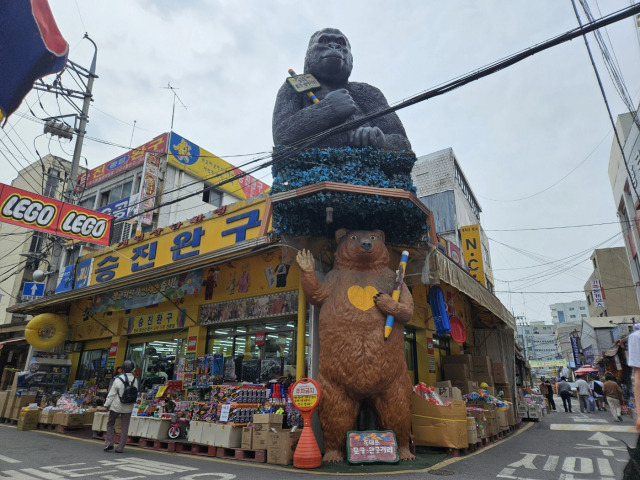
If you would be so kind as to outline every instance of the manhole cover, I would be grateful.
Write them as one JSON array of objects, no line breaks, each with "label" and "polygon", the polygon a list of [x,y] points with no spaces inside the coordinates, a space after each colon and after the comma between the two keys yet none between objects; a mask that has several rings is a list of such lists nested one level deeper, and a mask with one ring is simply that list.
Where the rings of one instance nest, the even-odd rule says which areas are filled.
[{"label": "manhole cover", "polygon": [[432,470],[428,472],[429,474],[439,476],[451,476],[455,474],[455,472],[453,471],[440,469],[438,470]]}]

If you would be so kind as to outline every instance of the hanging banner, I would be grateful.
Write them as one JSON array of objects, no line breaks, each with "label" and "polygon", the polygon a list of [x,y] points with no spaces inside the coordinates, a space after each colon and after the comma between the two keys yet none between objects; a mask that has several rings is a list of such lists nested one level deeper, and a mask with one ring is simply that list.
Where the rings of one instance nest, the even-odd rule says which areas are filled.
[{"label": "hanging banner", "polygon": [[580,360],[580,353],[578,343],[578,339],[575,337],[570,337],[571,345],[574,359],[575,367],[579,367],[583,366],[583,364]]},{"label": "hanging banner", "polygon": [[604,299],[604,295],[602,291],[600,281],[598,280],[591,280],[591,287],[593,298],[595,308],[606,308]]},{"label": "hanging banner", "polygon": [[92,313],[99,313],[132,309],[160,303],[168,300],[172,301],[181,299],[187,295],[192,295],[200,292],[202,281],[202,269],[196,269],[157,281],[118,290],[95,296],[92,308]]},{"label": "hanging banner", "polygon": [[142,212],[140,219],[140,223],[146,225],[152,225],[153,211],[150,211],[155,205],[160,167],[160,156],[147,152],[145,155],[145,162],[143,170],[139,206],[139,212]]},{"label": "hanging banner", "polygon": [[113,216],[87,209],[6,185],[0,183],[0,221],[14,225],[55,235],[105,246],[109,245],[110,232]]},{"label": "hanging banner", "polygon": [[480,234],[479,225],[475,225],[465,226],[460,228],[463,253],[470,275],[484,286],[486,286],[485,279],[484,266],[482,254],[482,247],[480,239]]}]

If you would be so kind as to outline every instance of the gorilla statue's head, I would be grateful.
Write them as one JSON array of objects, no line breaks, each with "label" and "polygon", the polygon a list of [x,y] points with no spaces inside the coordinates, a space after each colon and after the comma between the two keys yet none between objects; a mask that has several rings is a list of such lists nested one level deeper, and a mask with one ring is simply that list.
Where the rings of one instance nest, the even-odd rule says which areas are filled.
[{"label": "gorilla statue's head", "polygon": [[325,28],[313,34],[310,40],[305,59],[304,72],[313,74],[320,82],[335,86],[346,83],[351,73],[353,66],[353,59],[350,44],[347,38],[338,29],[330,28]]}]

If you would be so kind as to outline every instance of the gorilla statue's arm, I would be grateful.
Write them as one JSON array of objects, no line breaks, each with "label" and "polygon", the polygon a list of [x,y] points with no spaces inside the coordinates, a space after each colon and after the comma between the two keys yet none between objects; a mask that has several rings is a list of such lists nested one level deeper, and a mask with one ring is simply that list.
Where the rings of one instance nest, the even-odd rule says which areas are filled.
[{"label": "gorilla statue's arm", "polygon": [[[366,124],[372,127],[377,127],[383,132],[385,139],[385,149],[399,151],[411,151],[411,145],[406,135],[403,125],[396,113],[395,112],[376,118]],[[366,115],[386,109],[389,107],[388,103],[382,92],[377,88],[365,83],[351,82],[349,85],[349,90],[359,110]]]},{"label": "gorilla statue's arm", "polygon": [[296,92],[285,83],[280,89],[277,96],[273,114],[272,129],[274,145],[290,145],[305,138],[341,124],[356,111],[355,103],[345,89],[341,89],[330,92],[318,103],[305,106],[308,101],[306,95]]}]

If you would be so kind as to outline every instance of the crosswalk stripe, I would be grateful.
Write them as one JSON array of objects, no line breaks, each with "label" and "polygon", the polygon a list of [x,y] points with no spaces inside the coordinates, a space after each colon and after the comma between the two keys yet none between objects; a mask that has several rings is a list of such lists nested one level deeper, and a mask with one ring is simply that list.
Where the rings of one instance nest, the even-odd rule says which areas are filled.
[{"label": "crosswalk stripe", "polygon": [[0,455],[0,461],[3,461],[9,463],[21,463],[21,461],[2,455]]},{"label": "crosswalk stripe", "polygon": [[551,430],[576,431],[593,431],[608,432],[631,433],[636,433],[635,426],[611,425],[599,425],[577,424],[551,424],[550,427]]}]

